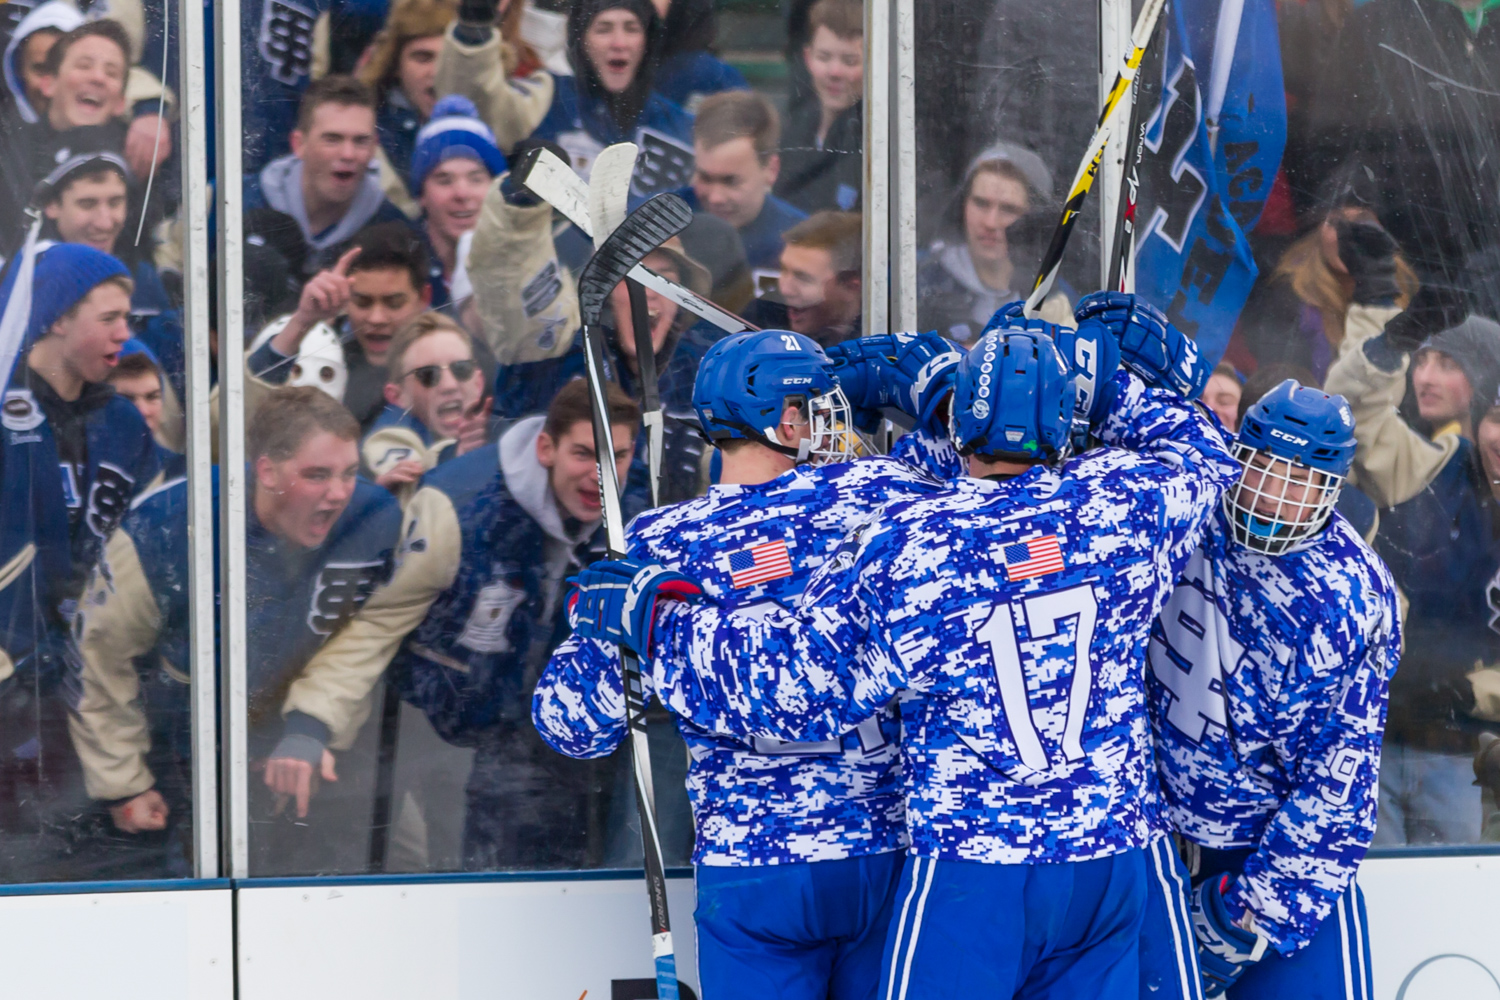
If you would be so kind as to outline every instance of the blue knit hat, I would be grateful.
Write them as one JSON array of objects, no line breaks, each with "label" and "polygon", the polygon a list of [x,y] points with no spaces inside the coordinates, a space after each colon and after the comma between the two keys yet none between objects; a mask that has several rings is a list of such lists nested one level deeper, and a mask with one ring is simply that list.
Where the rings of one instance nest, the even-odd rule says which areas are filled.
[{"label": "blue knit hat", "polygon": [[507,169],[507,159],[498,147],[492,131],[479,119],[476,107],[470,100],[459,95],[448,95],[439,100],[434,107],[431,120],[418,132],[410,167],[409,186],[413,194],[419,198],[427,175],[445,160],[456,157],[465,157],[482,163],[494,177]]},{"label": "blue knit hat", "polygon": [[43,335],[55,322],[72,309],[96,287],[112,277],[131,277],[125,265],[113,256],[83,244],[57,243],[41,254],[36,263],[32,286],[32,300],[28,333],[28,341]]}]

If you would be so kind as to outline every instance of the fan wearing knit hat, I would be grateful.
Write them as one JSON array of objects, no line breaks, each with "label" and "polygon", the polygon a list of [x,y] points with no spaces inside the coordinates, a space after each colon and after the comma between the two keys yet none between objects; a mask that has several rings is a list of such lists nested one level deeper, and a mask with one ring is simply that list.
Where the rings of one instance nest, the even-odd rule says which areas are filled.
[{"label": "fan wearing knit hat", "polygon": [[418,133],[411,163],[410,188],[423,210],[421,230],[428,244],[434,307],[440,307],[449,301],[448,286],[460,264],[459,242],[477,226],[481,205],[493,177],[506,171],[507,160],[496,144],[492,131],[478,117],[474,104],[465,97],[450,94],[436,102],[432,118]]},{"label": "fan wearing knit hat", "polygon": [[35,270],[27,341],[31,346],[27,365],[42,376],[63,400],[76,400],[88,384],[104,382],[117,363],[121,349],[131,336],[128,320],[132,283],[126,267],[114,257],[82,244],[60,243],[40,255]]},{"label": "fan wearing knit hat", "polygon": [[[132,498],[159,472],[160,455],[141,413],[106,382],[131,336],[128,320],[131,281],[123,263],[85,244],[56,244],[38,257],[32,277],[31,304],[25,338],[26,352],[13,373],[1,408],[5,433],[0,434],[0,502],[16,517],[2,526],[12,542],[21,531],[36,545],[40,564],[44,547],[54,553],[39,578],[50,591],[41,607],[55,608],[75,597],[85,575]],[[0,540],[0,551],[12,547]],[[18,495],[26,501],[10,503]]]}]

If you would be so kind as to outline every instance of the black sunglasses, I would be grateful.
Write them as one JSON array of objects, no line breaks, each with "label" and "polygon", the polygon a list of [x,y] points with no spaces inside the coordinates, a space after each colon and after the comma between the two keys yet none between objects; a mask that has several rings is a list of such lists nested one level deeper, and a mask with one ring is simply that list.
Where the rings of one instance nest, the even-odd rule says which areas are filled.
[{"label": "black sunglasses", "polygon": [[414,376],[423,388],[431,389],[437,386],[441,380],[442,373],[445,369],[451,371],[457,382],[464,383],[473,377],[480,367],[475,360],[459,360],[446,365],[424,365],[410,370],[401,377]]}]

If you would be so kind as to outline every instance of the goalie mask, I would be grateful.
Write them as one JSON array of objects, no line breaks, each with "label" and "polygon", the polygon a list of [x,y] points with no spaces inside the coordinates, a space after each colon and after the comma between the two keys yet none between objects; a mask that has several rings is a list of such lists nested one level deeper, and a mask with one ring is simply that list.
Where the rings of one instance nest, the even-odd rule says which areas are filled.
[{"label": "goalie mask", "polygon": [[[317,323],[303,337],[297,355],[286,363],[291,367],[285,382],[287,386],[311,386],[321,389],[336,400],[342,401],[348,382],[348,368],[341,340],[329,323]],[[284,328],[291,316],[286,316],[270,324],[256,337],[251,346],[252,352],[267,343]]]},{"label": "goalie mask", "polygon": [[[819,465],[853,460],[861,453],[861,441],[853,426],[851,409],[833,373],[833,365],[815,340],[789,331],[767,330],[736,334],[716,343],[703,358],[694,384],[693,405],[704,435],[716,445],[735,439],[752,440],[801,461]],[[789,447],[776,436],[783,412],[789,405],[797,408],[809,425],[809,436]]]},{"label": "goalie mask", "polygon": [[1345,398],[1308,388],[1288,378],[1247,410],[1234,443],[1234,457],[1243,466],[1239,480],[1226,492],[1223,502],[1234,540],[1249,549],[1275,556],[1294,550],[1323,529],[1332,514],[1355,453],[1354,418]]}]

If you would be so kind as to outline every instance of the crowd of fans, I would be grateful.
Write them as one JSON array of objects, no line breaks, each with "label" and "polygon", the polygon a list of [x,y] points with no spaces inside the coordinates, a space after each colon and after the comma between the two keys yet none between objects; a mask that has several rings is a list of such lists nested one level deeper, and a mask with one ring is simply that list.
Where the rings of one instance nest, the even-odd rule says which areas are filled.
[{"label": "crowd of fans", "polygon": [[[640,146],[631,201],[676,190],[696,213],[692,226],[648,257],[647,267],[763,327],[796,330],[826,346],[861,335],[863,22],[861,0],[796,0],[780,7],[788,51],[772,86],[751,90],[708,0],[458,0],[322,1],[303,7],[245,3],[245,344],[211,346],[245,351],[249,437],[249,719],[254,873],[628,865],[639,844],[623,761],[572,762],[547,751],[530,726],[529,691],[565,628],[564,580],[601,551],[599,502],[575,278],[593,243],[510,175],[510,165],[542,145],[587,179],[600,151],[623,140]],[[191,826],[186,507],[176,99],[161,0],[45,0],[9,21],[0,108],[0,249],[12,289],[33,209],[41,219],[28,344],[5,395],[0,576],[0,840],[7,880],[187,874]],[[1287,376],[1345,394],[1356,413],[1359,451],[1343,510],[1392,568],[1406,601],[1406,652],[1392,690],[1378,838],[1386,843],[1473,842],[1494,810],[1500,767],[1478,752],[1486,724],[1500,724],[1500,386],[1500,258],[1499,68],[1487,59],[1500,30],[1469,0],[1281,0],[1290,132],[1281,175],[1252,239],[1262,275],[1202,399],[1229,429],[1261,394]],[[1050,143],[973,120],[918,272],[919,322],[964,347],[1028,284],[1072,168]],[[713,477],[714,453],[696,432],[690,394],[699,359],[724,332],[649,289],[645,308],[665,422],[662,502],[701,494]],[[610,414],[627,514],[650,503],[640,426],[643,386],[629,297],[622,283],[605,305]],[[686,858],[692,834],[679,788],[685,749],[667,724],[651,729],[669,857]],[[1049,319],[1072,316],[1069,286],[1043,304]],[[1392,278],[1397,295],[1367,295],[1375,271]]]}]

